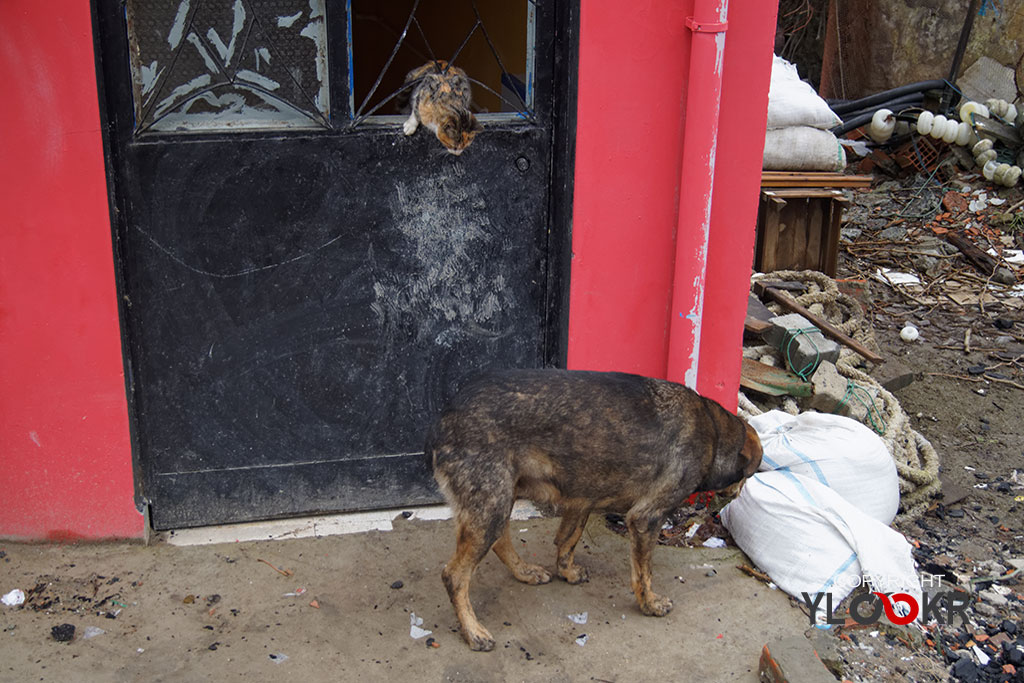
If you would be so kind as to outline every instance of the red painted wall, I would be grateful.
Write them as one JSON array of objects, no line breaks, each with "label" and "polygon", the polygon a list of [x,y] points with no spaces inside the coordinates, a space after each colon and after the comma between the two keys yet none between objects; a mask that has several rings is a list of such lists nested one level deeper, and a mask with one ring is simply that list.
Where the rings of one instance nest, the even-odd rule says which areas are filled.
[{"label": "red painted wall", "polygon": [[55,539],[141,537],[145,525],[133,502],[133,480],[97,94],[89,2],[40,3],[35,0],[5,0],[0,3],[0,79],[6,94],[0,110],[0,431],[0,477],[5,497],[0,509],[0,536],[8,538]]},{"label": "red painted wall", "polygon": [[[625,14],[609,4],[583,1],[581,11],[572,267],[570,288],[569,367],[624,371],[666,377],[682,151],[691,36],[684,19],[693,13],[693,3],[635,2]],[[743,322],[752,261],[776,4],[760,0],[731,0],[725,42],[724,78],[701,328],[697,388],[730,408],[736,407]],[[696,226],[681,225],[679,239],[697,240]]]}]

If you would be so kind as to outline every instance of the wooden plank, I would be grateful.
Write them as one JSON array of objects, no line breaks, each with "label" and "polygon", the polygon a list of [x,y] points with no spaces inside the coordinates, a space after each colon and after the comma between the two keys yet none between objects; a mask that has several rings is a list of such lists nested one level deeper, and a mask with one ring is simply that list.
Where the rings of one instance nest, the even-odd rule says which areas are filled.
[{"label": "wooden plank", "polygon": [[823,247],[823,259],[822,272],[831,277],[835,277],[837,270],[838,248],[841,232],[841,220],[844,207],[847,201],[844,197],[830,202],[830,217]]},{"label": "wooden plank", "polygon": [[812,313],[784,292],[767,286],[762,282],[756,282],[753,286],[754,292],[762,297],[767,296],[792,312],[800,314],[808,320],[825,335],[857,352],[867,360],[877,363],[882,362],[883,358],[869,349],[859,342],[849,337],[826,320]]},{"label": "wooden plank", "polygon": [[807,236],[809,231],[815,229],[811,223],[812,207],[818,202],[814,199],[804,197],[801,203],[791,203],[792,208],[788,213],[787,223],[791,226],[792,239],[789,251],[784,264],[787,269],[800,269],[801,265],[809,263],[806,259],[807,243]]},{"label": "wooden plank", "polygon": [[760,264],[757,268],[763,272],[771,272],[779,269],[777,263],[777,255],[779,246],[780,216],[782,208],[786,206],[786,201],[777,197],[764,197],[761,202],[764,209],[764,237],[760,251],[758,252]]},{"label": "wooden plank", "polygon": [[851,188],[870,187],[874,177],[870,175],[853,175],[836,173],[763,171],[762,176],[762,187],[847,187]]},{"label": "wooden plank", "polygon": [[772,327],[772,324],[766,321],[759,320],[759,319],[749,315],[745,318],[744,327],[744,331],[759,335],[762,334]]},{"label": "wooden plank", "polygon": [[796,374],[785,370],[764,364],[752,359],[742,358],[740,383],[742,387],[771,396],[789,395],[801,397],[807,397],[813,395],[813,384],[804,381]]},{"label": "wooden plank", "polygon": [[807,236],[804,263],[813,264],[813,269],[822,271],[825,255],[822,251],[823,236],[827,229],[824,218],[833,203],[830,199],[817,198],[810,201],[809,218],[807,222]]},{"label": "wooden plank", "polygon": [[808,198],[840,198],[844,196],[841,190],[828,189],[824,188],[780,188],[776,189],[763,189],[762,194],[770,196],[778,197],[782,199]]}]

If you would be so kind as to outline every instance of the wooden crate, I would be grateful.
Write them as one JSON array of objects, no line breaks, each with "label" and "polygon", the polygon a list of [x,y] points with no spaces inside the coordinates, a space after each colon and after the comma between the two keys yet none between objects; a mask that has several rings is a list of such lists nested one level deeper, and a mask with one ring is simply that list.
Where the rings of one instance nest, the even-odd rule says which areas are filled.
[{"label": "wooden crate", "polygon": [[768,189],[762,188],[758,219],[754,268],[761,273],[777,270],[817,270],[834,278],[836,271],[842,210],[847,200],[841,191],[818,188],[790,188]]}]

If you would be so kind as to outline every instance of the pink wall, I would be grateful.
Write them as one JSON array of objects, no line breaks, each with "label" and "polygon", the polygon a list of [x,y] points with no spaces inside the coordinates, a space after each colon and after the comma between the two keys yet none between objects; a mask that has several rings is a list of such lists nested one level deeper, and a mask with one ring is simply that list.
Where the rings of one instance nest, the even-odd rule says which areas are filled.
[{"label": "pink wall", "polygon": [[5,497],[0,509],[0,537],[42,539],[141,537],[144,520],[133,504],[132,464],[118,322],[89,2],[38,3],[34,0],[5,0],[0,3],[0,77],[6,96],[0,110],[0,389],[0,477]]},{"label": "pink wall", "polygon": [[[684,21],[693,11],[693,2],[667,3],[649,0],[633,3],[626,14],[607,4],[583,1],[581,14],[572,267],[570,288],[569,367],[614,370],[666,377],[680,181],[691,34]],[[742,329],[752,258],[776,4],[759,0],[731,0],[726,34],[722,102],[700,334],[698,390],[734,409],[739,378]],[[700,225],[679,225],[679,239],[697,242]],[[674,349],[686,357],[691,349]]]}]

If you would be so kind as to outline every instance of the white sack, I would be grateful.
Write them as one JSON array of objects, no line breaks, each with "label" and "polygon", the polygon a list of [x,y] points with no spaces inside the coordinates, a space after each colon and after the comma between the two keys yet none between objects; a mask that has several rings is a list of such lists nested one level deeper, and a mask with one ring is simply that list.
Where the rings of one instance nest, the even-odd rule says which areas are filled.
[{"label": "white sack", "polygon": [[835,135],[828,131],[806,126],[794,126],[767,130],[763,156],[763,170],[792,171],[822,171],[835,172],[842,171],[846,165],[846,157],[845,152]]},{"label": "white sack", "polygon": [[827,104],[814,90],[811,85],[799,78],[796,66],[775,55],[771,74],[767,120],[767,125],[769,129],[793,126],[809,126],[821,129],[830,129],[842,123],[841,119],[829,108]]},{"label": "white sack", "polygon": [[[831,593],[833,610],[865,577],[872,582],[872,589],[888,593],[905,591],[921,603],[921,591],[909,544],[901,534],[861,512],[831,489],[813,480],[786,470],[758,472],[747,480],[739,496],[721,511],[721,519],[740,548],[786,592],[802,601],[802,594]],[[824,618],[825,604],[823,599],[819,606],[819,616]]]},{"label": "white sack", "polygon": [[896,517],[899,505],[899,480],[895,463],[882,438],[859,421],[843,416],[810,412],[794,416],[779,410],[773,410],[749,419],[751,425],[758,433],[764,451],[760,471],[783,469],[811,478],[832,489],[862,512],[887,525]]}]

